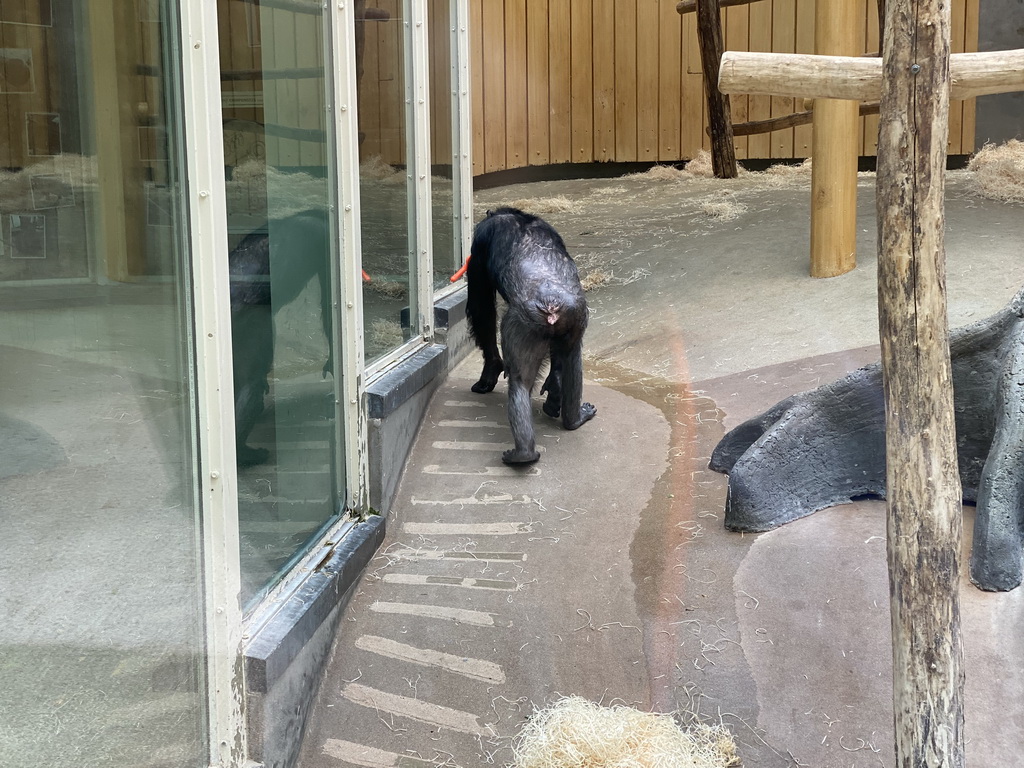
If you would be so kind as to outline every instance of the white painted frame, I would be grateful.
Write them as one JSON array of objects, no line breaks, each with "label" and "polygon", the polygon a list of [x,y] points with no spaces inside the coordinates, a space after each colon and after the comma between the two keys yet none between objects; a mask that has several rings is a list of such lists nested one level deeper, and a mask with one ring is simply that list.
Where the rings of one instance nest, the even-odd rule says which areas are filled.
[{"label": "white painted frame", "polygon": [[416,284],[410,286],[410,320],[417,335],[425,342],[433,341],[434,325],[433,301],[432,194],[431,178],[428,21],[427,0],[403,0],[406,54],[405,59],[407,146],[406,166],[409,183],[409,247],[410,281]]},{"label": "white painted frame", "polygon": [[354,3],[349,0],[339,0],[324,5],[327,26],[325,60],[328,73],[328,148],[334,148],[331,179],[333,200],[330,217],[332,238],[341,256],[340,263],[333,260],[331,273],[335,294],[343,305],[335,306],[333,335],[342,342],[335,356],[336,403],[341,421],[339,438],[345,450],[344,471],[347,509],[359,513],[368,507],[367,431],[366,412],[363,401],[366,370],[363,344],[364,328],[361,257],[361,218],[359,188],[358,102],[356,80]]},{"label": "white painted frame", "polygon": [[182,75],[190,255],[194,319],[196,402],[198,417],[198,472],[206,626],[209,759],[211,767],[240,768],[248,764],[244,706],[238,517],[229,289],[228,248],[217,13],[216,3],[178,0],[182,31]]},{"label": "white painted frame", "polygon": [[[463,260],[469,255],[473,228],[472,141],[471,72],[470,67],[471,53],[469,31],[470,17],[468,0],[451,0],[451,63],[452,121],[453,189],[454,247]],[[457,282],[454,289],[447,286],[438,292],[446,295],[462,286]]]}]

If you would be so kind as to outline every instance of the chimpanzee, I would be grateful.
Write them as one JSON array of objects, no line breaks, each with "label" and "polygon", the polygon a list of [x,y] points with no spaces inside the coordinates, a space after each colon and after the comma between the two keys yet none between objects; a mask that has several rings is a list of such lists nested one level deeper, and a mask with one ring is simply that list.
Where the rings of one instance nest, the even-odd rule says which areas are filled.
[{"label": "chimpanzee", "polygon": [[[574,430],[596,415],[596,407],[582,400],[582,340],[588,321],[588,309],[576,266],[558,233],[542,219],[514,208],[504,207],[490,212],[476,227],[467,269],[468,292],[467,313],[474,339],[483,352],[484,364],[480,380],[471,388],[476,393],[491,392],[503,370],[509,381],[508,416],[516,448],[502,453],[505,464],[533,463],[540,457],[535,445],[530,399],[542,362],[550,355],[550,370],[540,391],[548,395],[542,409],[550,418],[561,418],[565,429]],[[508,304],[501,326],[501,355],[497,343],[496,290]]]},{"label": "chimpanzee", "polygon": [[333,369],[333,343],[331,331],[331,296],[329,274],[329,231],[325,212],[309,211],[271,222],[268,230],[248,233],[229,254],[230,292],[237,463],[243,467],[265,462],[269,455],[266,449],[249,447],[245,442],[264,409],[264,396],[269,390],[268,376],[274,361],[274,314],[297,297],[315,275],[319,278],[323,329],[328,341],[328,359],[324,367],[325,375]]}]

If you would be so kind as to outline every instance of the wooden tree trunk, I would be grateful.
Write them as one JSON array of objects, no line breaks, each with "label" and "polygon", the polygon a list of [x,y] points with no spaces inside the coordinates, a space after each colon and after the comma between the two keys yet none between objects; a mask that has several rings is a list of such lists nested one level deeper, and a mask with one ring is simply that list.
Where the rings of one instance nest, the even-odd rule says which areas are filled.
[{"label": "wooden tree trunk", "polygon": [[885,27],[884,70],[878,150],[877,200],[879,228],[878,292],[886,418],[888,541],[894,669],[894,709],[897,767],[964,766],[963,723],[963,671],[959,600],[962,505],[957,463],[945,291],[944,214],[944,176],[948,128],[950,8],[940,0],[889,0]]},{"label": "wooden tree trunk", "polygon": [[722,94],[718,87],[719,68],[724,45],[722,32],[719,0],[697,0],[697,31],[703,70],[705,91],[708,105],[709,126],[712,149],[712,160],[715,176],[719,178],[736,178],[738,174],[732,130],[731,110],[728,97]]}]

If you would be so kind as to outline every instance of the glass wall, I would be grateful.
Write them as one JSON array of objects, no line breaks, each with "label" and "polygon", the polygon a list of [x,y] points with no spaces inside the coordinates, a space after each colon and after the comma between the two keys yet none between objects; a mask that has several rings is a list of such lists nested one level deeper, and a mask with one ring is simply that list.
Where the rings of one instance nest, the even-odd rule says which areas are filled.
[{"label": "glass wall", "polygon": [[410,338],[414,331],[408,319],[411,280],[410,189],[407,162],[406,70],[403,19],[403,3],[399,0],[378,0],[371,5],[358,0],[355,4],[356,22],[355,52],[359,101],[359,141],[364,324],[364,349],[367,362],[371,362]]},{"label": "glass wall", "polygon": [[452,17],[450,0],[428,0],[429,26],[431,171],[432,179],[432,224],[434,288],[441,289],[450,285],[449,279],[464,261],[461,245],[456,245],[454,212],[458,209],[454,197],[453,172],[457,165],[453,157],[453,134],[452,51]]},{"label": "glass wall", "polygon": [[278,580],[310,541],[337,518],[344,489],[335,404],[339,375],[334,347],[335,291],[331,265],[340,259],[330,237],[329,213],[333,202],[329,178],[328,107],[323,6],[311,3],[258,3],[218,0],[230,243],[231,303],[243,599],[250,603]]},{"label": "glass wall", "polygon": [[180,31],[174,3],[151,0],[94,0],[84,4],[51,0],[3,0],[0,11],[0,265],[0,616],[0,765],[21,768],[207,766],[202,578],[200,565],[189,301],[189,245],[185,218],[179,74]]}]

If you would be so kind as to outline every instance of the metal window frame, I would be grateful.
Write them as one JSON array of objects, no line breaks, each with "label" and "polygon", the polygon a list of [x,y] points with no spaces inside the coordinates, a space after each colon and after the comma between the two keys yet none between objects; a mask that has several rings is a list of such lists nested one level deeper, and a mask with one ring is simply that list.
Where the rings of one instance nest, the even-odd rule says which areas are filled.
[{"label": "metal window frame", "polygon": [[[472,239],[473,219],[472,151],[472,111],[470,97],[472,84],[470,65],[471,55],[469,31],[470,17],[468,0],[450,0],[451,34],[452,143],[454,200],[453,205],[454,233],[454,249],[465,259],[469,254]],[[461,288],[458,284],[444,287],[437,292],[439,296],[447,295]]]},{"label": "metal window frame", "polygon": [[347,510],[359,513],[368,507],[367,426],[363,395],[365,390],[366,370],[363,342],[364,328],[361,258],[361,218],[359,186],[358,98],[356,80],[354,3],[345,0],[324,5],[327,26],[325,59],[330,91],[328,125],[329,151],[333,151],[335,163],[331,163],[334,201],[330,218],[333,239],[341,256],[341,261],[332,260],[332,275],[336,295],[343,305],[334,312],[334,338],[342,340],[335,362],[336,401],[342,418],[341,433],[345,448],[344,469]]},{"label": "metal window frame", "polygon": [[229,297],[228,242],[221,103],[217,8],[214,2],[177,1],[182,30],[183,115],[186,143],[187,198],[194,321],[196,392],[199,462],[198,468],[206,622],[209,765],[234,768],[248,764],[244,706],[244,685],[242,659],[242,615],[239,597],[241,583],[238,524],[237,483],[233,421],[234,412],[231,358],[231,329]]},{"label": "metal window frame", "polygon": [[432,193],[430,142],[429,55],[428,11],[427,0],[403,0],[403,17],[406,50],[405,61],[407,147],[406,166],[412,192],[409,196],[409,249],[410,281],[415,280],[415,286],[410,286],[410,320],[415,323],[414,332],[424,343],[433,339],[433,295]]}]

